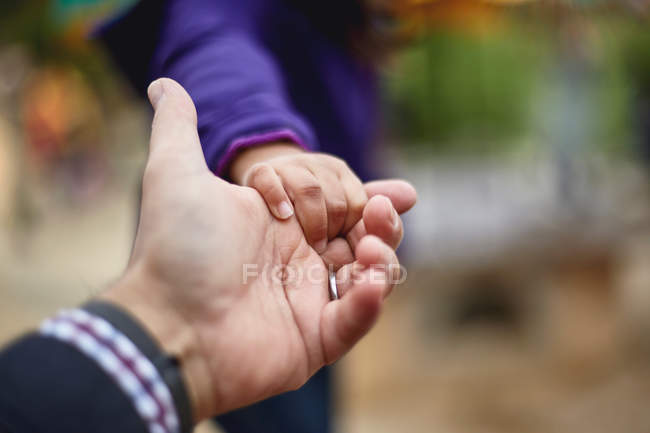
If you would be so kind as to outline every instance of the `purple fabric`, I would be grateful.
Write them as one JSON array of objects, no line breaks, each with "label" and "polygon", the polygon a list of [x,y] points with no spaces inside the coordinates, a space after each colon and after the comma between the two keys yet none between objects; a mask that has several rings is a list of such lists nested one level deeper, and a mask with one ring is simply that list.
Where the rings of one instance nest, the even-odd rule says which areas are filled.
[{"label": "purple fabric", "polygon": [[292,130],[284,129],[285,130],[274,131],[238,138],[229,145],[224,155],[220,160],[216,170],[216,174],[222,177],[227,176],[226,170],[228,169],[230,164],[238,153],[245,149],[262,144],[284,141],[288,141],[296,144],[306,150],[310,150],[310,147],[304,143],[300,137],[295,134]]},{"label": "purple fabric", "polygon": [[[291,130],[306,146],[342,157],[363,178],[369,174],[367,162],[377,123],[377,86],[373,69],[359,62],[342,47],[319,30],[327,26],[335,28],[336,22],[316,23],[285,0],[170,0],[163,2],[156,0],[143,0],[132,13],[104,31],[104,37],[118,62],[134,80],[140,89],[146,88],[146,82],[164,76],[175,79],[188,90],[197,107],[200,138],[208,164],[214,172],[226,165],[233,154],[228,150],[241,138],[278,130]],[[148,53],[146,39],[152,34],[157,35],[156,42]],[[149,64],[147,79],[140,79],[142,66],[145,62]]]}]

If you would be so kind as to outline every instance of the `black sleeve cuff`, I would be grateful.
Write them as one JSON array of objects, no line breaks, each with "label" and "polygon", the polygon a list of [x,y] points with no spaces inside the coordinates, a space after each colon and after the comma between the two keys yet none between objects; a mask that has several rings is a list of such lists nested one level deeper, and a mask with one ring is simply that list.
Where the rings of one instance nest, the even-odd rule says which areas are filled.
[{"label": "black sleeve cuff", "polygon": [[192,431],[193,423],[190,402],[179,364],[178,359],[162,350],[158,343],[138,321],[128,313],[116,305],[101,301],[92,301],[81,307],[86,311],[109,322],[135,344],[144,356],[148,358],[156,368],[170,391],[179,417],[181,432],[188,433]]},{"label": "black sleeve cuff", "polygon": [[134,407],[133,402],[116,384],[114,380],[96,362],[71,345],[50,337],[32,333],[14,342],[0,352],[0,433],[64,433],[81,432],[104,433],[148,433],[149,429]]}]

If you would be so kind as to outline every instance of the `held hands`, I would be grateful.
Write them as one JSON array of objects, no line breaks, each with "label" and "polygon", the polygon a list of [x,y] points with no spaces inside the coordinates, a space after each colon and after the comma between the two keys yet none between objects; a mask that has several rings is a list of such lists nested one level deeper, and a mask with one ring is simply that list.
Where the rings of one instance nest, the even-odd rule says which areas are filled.
[{"label": "held hands", "polygon": [[275,143],[245,150],[233,163],[230,172],[235,183],[254,188],[262,195],[273,215],[280,219],[287,219],[295,213],[303,229],[308,242],[319,254],[324,252],[328,241],[342,233],[347,233],[360,219],[368,198],[362,183],[344,161],[331,155],[305,152],[297,146],[285,143]]},{"label": "held hands", "polygon": [[[168,352],[179,356],[197,421],[300,386],[319,368],[340,358],[370,329],[378,315],[384,298],[391,291],[398,264],[394,250],[403,235],[399,212],[405,211],[415,203],[415,190],[403,181],[388,181],[366,184],[363,192],[371,197],[362,212],[362,219],[350,229],[346,239],[338,238],[328,244],[322,256],[310,246],[297,219],[278,220],[271,215],[264,200],[256,190],[227,183],[214,176],[206,166],[196,130],[196,111],[187,93],[174,81],[163,79],[151,84],[149,95],[155,110],[149,157],[144,176],[141,217],[133,255],[125,276],[102,296],[123,307],[140,319]],[[338,270],[340,300],[330,301],[328,293],[328,263]]]}]

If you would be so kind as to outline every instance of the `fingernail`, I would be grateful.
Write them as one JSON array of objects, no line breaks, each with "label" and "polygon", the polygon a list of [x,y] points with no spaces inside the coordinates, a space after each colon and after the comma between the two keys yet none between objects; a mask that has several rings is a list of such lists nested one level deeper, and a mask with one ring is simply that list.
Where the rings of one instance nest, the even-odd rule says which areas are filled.
[{"label": "fingernail", "polygon": [[292,206],[287,202],[283,200],[278,207],[278,213],[281,219],[288,219],[294,214]]},{"label": "fingernail", "polygon": [[323,239],[315,243],[314,248],[316,251],[319,254],[324,252],[327,246],[327,239]]},{"label": "fingernail", "polygon": [[391,203],[391,208],[390,221],[393,227],[397,227],[398,223],[398,215],[396,211],[392,206],[392,204]]},{"label": "fingernail", "polygon": [[164,93],[164,87],[161,80],[157,80],[152,82],[149,87],[147,91],[150,102],[154,109],[156,109],[158,103]]}]

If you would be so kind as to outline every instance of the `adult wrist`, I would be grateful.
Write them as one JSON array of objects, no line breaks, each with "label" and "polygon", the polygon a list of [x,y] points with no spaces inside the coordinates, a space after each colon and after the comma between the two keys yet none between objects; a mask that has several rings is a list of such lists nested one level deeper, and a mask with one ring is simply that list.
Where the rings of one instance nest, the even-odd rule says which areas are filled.
[{"label": "adult wrist", "polygon": [[155,342],[162,352],[176,363],[190,405],[191,422],[196,423],[211,416],[216,405],[213,393],[212,380],[199,339],[190,321],[169,304],[166,289],[161,282],[148,278],[135,271],[129,271],[120,282],[99,296],[96,301],[109,303],[130,316]]},{"label": "adult wrist", "polygon": [[[131,341],[140,352],[152,363],[169,392],[173,403],[180,428],[180,432],[185,433],[191,432],[194,424],[192,413],[192,403],[189,397],[187,387],[181,369],[181,363],[176,356],[165,351],[160,344],[137,319],[128,313],[120,306],[114,303],[100,300],[94,300],[87,303],[82,307],[85,311],[110,323],[115,329]],[[151,392],[161,392],[152,388]]]}]

